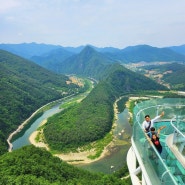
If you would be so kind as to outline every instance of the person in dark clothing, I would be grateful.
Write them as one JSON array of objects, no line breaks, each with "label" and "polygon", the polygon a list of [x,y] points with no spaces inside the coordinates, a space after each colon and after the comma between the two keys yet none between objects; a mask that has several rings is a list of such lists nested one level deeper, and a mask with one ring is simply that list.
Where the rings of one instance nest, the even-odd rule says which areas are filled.
[{"label": "person in dark clothing", "polygon": [[152,139],[152,135],[155,134],[157,134],[157,130],[156,132],[154,127],[151,127],[149,132],[147,133],[146,133],[149,138]]},{"label": "person in dark clothing", "polygon": [[167,126],[162,126],[156,131],[154,127],[151,127],[149,132],[147,134],[148,137],[152,139],[152,135],[156,134],[157,136],[159,134],[161,130],[165,128]]},{"label": "person in dark clothing", "polygon": [[151,136],[150,137],[147,133],[147,138],[150,143],[153,144],[159,153],[160,155],[162,152],[162,144],[161,146],[159,135],[161,130],[165,128],[166,128],[166,126],[162,126],[156,131],[158,132],[155,132],[155,128],[152,128],[153,132],[151,132]]},{"label": "person in dark clothing", "polygon": [[162,152],[162,146],[160,142],[159,137],[155,134],[153,134],[152,137],[151,142],[152,142],[159,153],[160,155]]}]

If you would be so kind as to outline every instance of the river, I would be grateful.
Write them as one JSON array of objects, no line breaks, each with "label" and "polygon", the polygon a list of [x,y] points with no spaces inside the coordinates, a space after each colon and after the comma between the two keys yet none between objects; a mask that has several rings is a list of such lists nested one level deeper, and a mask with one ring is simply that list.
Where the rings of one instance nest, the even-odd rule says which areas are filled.
[{"label": "river", "polygon": [[127,152],[131,145],[130,140],[130,138],[132,134],[132,128],[129,123],[128,118],[129,118],[128,109],[126,108],[123,112],[118,114],[118,118],[116,122],[117,125],[114,131],[114,136],[116,137],[116,141],[114,142],[114,146],[111,150],[111,154],[97,161],[93,162],[89,164],[77,165],[77,166],[90,171],[95,172],[101,172],[109,174],[122,168],[126,163],[126,158]]},{"label": "river", "polygon": [[[126,108],[123,112],[118,114],[118,118],[116,122],[117,124],[116,128],[114,130],[114,135],[117,139],[115,141],[114,146],[111,150],[109,155],[95,162],[89,163],[91,164],[79,165],[81,164],[75,165],[81,168],[86,169],[90,171],[100,172],[107,173],[107,174],[117,170],[121,168],[126,162],[126,156],[127,152],[131,145],[130,142],[130,137],[132,133],[132,129],[128,121],[128,111]],[[35,121],[33,123],[26,131],[24,134],[13,142],[13,150],[15,150],[22,147],[26,145],[30,145],[31,144],[29,140],[30,135],[40,126],[41,122],[54,114],[55,114],[61,111],[62,110],[58,108],[61,104],[56,105],[50,109],[44,112],[44,114]]]},{"label": "river", "polygon": [[40,117],[34,121],[30,127],[31,128],[28,128],[24,134],[13,142],[12,141],[13,146],[13,150],[20,148],[24,146],[29,145],[31,144],[29,140],[30,135],[39,127],[43,120],[45,120],[49,117],[61,111],[61,109],[59,109],[59,106],[62,104],[60,103],[54,106],[50,109],[44,112],[41,117]]}]

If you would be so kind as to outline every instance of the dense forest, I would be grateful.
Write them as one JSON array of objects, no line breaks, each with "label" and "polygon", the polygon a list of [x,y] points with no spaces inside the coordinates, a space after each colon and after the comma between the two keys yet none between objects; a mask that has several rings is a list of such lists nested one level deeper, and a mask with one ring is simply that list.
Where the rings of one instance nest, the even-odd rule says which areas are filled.
[{"label": "dense forest", "polygon": [[101,53],[98,52],[91,47],[90,46],[86,46],[80,53],[72,56],[60,63],[58,68],[58,72],[61,73],[65,74],[65,73],[69,74],[72,73],[78,75],[89,76],[98,79],[99,75],[104,71],[106,66],[112,63],[114,63],[113,60],[110,59]]},{"label": "dense forest", "polygon": [[36,185],[79,185],[85,185],[89,184],[96,185],[106,185],[110,184],[119,185],[130,185],[131,183],[129,178],[122,180],[121,181],[121,177],[127,176],[127,169],[125,165],[121,170],[117,172],[112,175],[107,175],[98,173],[94,173],[83,170],[68,164],[62,161],[58,157],[53,157],[50,153],[43,149],[37,148],[33,146],[26,146],[11,153],[7,153],[1,156],[0,157],[0,185],[13,185],[17,184]]},{"label": "dense forest", "polygon": [[174,90],[178,90],[183,91],[185,90],[185,66],[184,64],[174,63],[169,63],[171,64],[155,65],[151,65],[142,67],[142,69],[144,69],[148,71],[155,71],[156,74],[162,74],[161,76],[161,80],[170,85],[170,89]]},{"label": "dense forest", "polygon": [[[44,54],[40,56],[35,56],[31,57],[31,60],[35,62],[37,64],[51,71],[53,71],[57,73],[59,73],[60,67],[60,63],[61,63],[68,58],[74,55],[74,53],[69,52],[65,50],[62,48],[57,48],[59,49],[54,49],[48,53],[46,54]],[[65,65],[64,68],[65,70]]]},{"label": "dense forest", "polygon": [[47,123],[44,129],[44,133],[47,143],[50,145],[51,149],[58,150],[63,150],[63,151],[67,148],[73,149],[93,141],[95,141],[103,137],[107,133],[109,132],[111,128],[114,115],[112,105],[115,100],[115,98],[111,92],[106,89],[107,87],[105,83],[104,84],[100,84],[95,87],[87,98],[83,100],[83,102],[68,109],[50,118]]},{"label": "dense forest", "polygon": [[[121,181],[121,177],[127,176],[128,172],[126,165],[122,170],[111,175],[98,174],[94,174],[84,170],[81,170],[62,161],[58,158],[54,157],[46,151],[30,145],[14,151],[10,153],[7,153],[7,149],[6,140],[9,133],[16,129],[18,125],[28,117],[38,108],[44,104],[56,99],[64,97],[64,93],[67,95],[73,94],[77,92],[83,92],[83,90],[76,85],[71,83],[67,86],[66,81],[70,82],[68,77],[61,75],[56,75],[22,58],[7,52],[1,51],[0,54],[0,62],[1,76],[0,80],[1,90],[1,99],[0,113],[1,111],[0,134],[1,139],[0,142],[1,146],[0,165],[0,184],[44,184],[77,184],[86,185],[87,183],[94,184],[121,184],[125,185],[131,183],[129,178]],[[86,89],[86,86],[82,87]]]},{"label": "dense forest", "polygon": [[53,73],[40,67],[32,62],[26,60],[22,58],[5,51],[0,50],[0,111],[0,154],[4,153],[7,149],[6,140],[9,134],[13,131],[36,110],[43,105],[54,100],[61,98],[67,95],[72,94],[79,89],[77,85],[73,84],[67,84],[66,81],[70,79],[63,75],[58,75]]},{"label": "dense forest", "polygon": [[111,129],[114,115],[113,106],[114,101],[119,97],[125,95],[132,93],[138,93],[144,91],[159,90],[167,90],[164,86],[160,85],[153,81],[141,75],[135,73],[129,70],[118,64],[111,65],[111,69],[112,73],[106,78],[100,82],[82,102],[50,118],[44,128],[44,132],[45,138],[51,149],[61,151],[61,150],[65,151],[65,149],[73,149],[88,143],[95,141],[104,137]]},{"label": "dense forest", "polygon": [[[0,66],[1,74],[0,83],[1,87],[0,110],[1,114],[0,121],[0,144],[1,149],[0,164],[0,181],[3,184],[84,184],[131,184],[130,179],[121,180],[120,178],[126,176],[125,172],[128,172],[126,167],[120,172],[116,172],[112,175],[95,174],[82,170],[76,168],[63,162],[46,151],[32,146],[27,146],[7,154],[7,148],[5,140],[7,139],[9,133],[16,129],[18,125],[30,116],[36,109],[49,102],[81,91],[78,86],[72,83],[67,84],[66,81],[70,81],[68,77],[63,75],[57,75],[48,71],[29,61],[7,52],[0,50]],[[83,68],[81,75],[87,77],[91,74],[96,75],[99,82],[87,97],[77,104],[50,118],[44,128],[44,133],[46,140],[51,148],[56,150],[75,149],[83,145],[102,138],[111,130],[114,115],[113,104],[118,97],[131,94],[144,93],[148,91],[167,90],[167,88],[144,76],[133,72],[125,68],[121,65],[117,63],[111,63],[110,60],[95,52],[90,48],[87,47],[81,54],[75,57],[78,65],[82,64],[79,71]],[[77,64],[74,63],[73,67]]]}]

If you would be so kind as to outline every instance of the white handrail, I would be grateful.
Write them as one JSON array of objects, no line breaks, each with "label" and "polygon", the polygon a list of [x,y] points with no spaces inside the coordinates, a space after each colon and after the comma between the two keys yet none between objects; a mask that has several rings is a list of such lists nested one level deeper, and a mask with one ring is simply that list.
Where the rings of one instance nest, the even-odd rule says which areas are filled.
[{"label": "white handrail", "polygon": [[173,128],[185,139],[185,135],[173,124],[173,120],[174,120],[173,118],[170,122]]},{"label": "white handrail", "polygon": [[[159,107],[166,107],[164,106],[173,107],[184,107],[185,105],[179,105],[181,104],[175,105],[171,105],[167,104],[169,105],[156,105],[144,108],[138,111],[136,115],[136,121],[138,124],[140,128],[141,129],[142,129],[144,135],[144,131],[141,126],[140,120],[139,120],[141,112],[143,112],[143,111],[151,108],[155,108],[156,106],[157,110],[156,109],[158,115],[158,111]],[[158,153],[155,147],[152,144],[152,147],[155,152],[160,160],[166,171],[165,170],[165,174],[168,173],[173,181],[175,185],[176,183],[177,185],[177,183],[174,178],[174,177],[171,173],[169,169],[165,163],[164,162],[160,155]],[[173,119],[175,118],[173,118],[168,121],[170,121],[173,128],[178,131],[179,134],[180,132],[180,136],[181,135],[185,138],[184,134],[173,124]],[[163,173],[162,178],[164,175]]]}]

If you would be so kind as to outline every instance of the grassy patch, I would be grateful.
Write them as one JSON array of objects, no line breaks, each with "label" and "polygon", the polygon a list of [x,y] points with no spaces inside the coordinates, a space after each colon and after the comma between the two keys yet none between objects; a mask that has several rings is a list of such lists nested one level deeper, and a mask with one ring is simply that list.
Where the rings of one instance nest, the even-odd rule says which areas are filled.
[{"label": "grassy patch", "polygon": [[41,137],[41,133],[39,131],[35,138],[35,141],[38,143],[39,142]]},{"label": "grassy patch", "polygon": [[113,137],[111,133],[108,133],[104,138],[95,142],[92,146],[92,148],[94,148],[96,152],[94,155],[89,155],[88,158],[91,159],[95,159],[99,157],[100,157],[100,156],[102,153],[105,147],[106,146],[112,141]]}]

